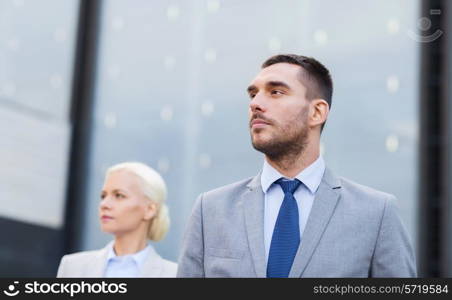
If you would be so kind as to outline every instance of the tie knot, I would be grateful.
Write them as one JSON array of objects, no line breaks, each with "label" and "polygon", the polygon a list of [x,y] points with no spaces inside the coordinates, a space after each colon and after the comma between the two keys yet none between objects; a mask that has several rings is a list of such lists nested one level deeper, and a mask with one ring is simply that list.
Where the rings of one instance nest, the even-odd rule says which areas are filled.
[{"label": "tie knot", "polygon": [[291,180],[285,180],[282,178],[276,181],[281,187],[284,193],[285,194],[289,193],[293,195],[293,194],[302,182],[297,179]]}]

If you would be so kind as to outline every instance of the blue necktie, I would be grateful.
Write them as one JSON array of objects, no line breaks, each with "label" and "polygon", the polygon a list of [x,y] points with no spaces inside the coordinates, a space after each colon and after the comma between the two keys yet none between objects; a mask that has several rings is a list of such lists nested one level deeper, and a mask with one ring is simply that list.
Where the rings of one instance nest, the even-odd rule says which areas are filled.
[{"label": "blue necktie", "polygon": [[284,278],[288,277],[296,253],[300,242],[299,219],[298,206],[293,194],[301,183],[299,180],[284,180],[280,179],[275,182],[280,185],[284,193],[284,197],[282,205],[281,205],[273,233],[270,248],[267,266],[267,277],[277,277]]}]

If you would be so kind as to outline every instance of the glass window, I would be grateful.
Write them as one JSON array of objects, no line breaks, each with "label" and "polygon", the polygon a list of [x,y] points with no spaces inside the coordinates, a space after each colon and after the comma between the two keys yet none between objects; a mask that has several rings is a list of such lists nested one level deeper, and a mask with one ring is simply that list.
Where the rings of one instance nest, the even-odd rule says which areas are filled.
[{"label": "glass window", "polygon": [[64,207],[66,192],[66,177],[69,154],[70,130],[71,126],[69,118],[73,58],[75,43],[78,1],[43,0],[39,1],[13,0],[1,0],[0,5],[0,164],[0,216],[57,229],[62,227],[64,219]]}]

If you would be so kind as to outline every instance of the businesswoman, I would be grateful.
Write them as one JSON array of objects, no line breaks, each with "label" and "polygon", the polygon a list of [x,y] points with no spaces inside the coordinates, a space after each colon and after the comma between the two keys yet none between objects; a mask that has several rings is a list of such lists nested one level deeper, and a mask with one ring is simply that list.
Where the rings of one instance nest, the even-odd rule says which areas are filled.
[{"label": "businesswoman", "polygon": [[169,219],[168,210],[165,204],[167,192],[165,182],[156,171],[144,164],[135,162],[126,162],[113,166],[107,170],[104,185],[100,196],[99,213],[100,222],[102,231],[113,234],[115,239],[102,249],[94,251],[87,251],[63,256],[58,271],[57,277],[175,277],[177,270],[177,265],[160,257],[148,240],[159,241],[164,237],[169,227]]}]

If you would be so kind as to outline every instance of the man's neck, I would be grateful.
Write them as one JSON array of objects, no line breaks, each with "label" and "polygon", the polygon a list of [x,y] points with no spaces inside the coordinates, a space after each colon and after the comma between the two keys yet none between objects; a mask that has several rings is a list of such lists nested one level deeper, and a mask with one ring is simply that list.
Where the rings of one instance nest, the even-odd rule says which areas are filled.
[{"label": "man's neck", "polygon": [[302,153],[293,154],[287,155],[276,160],[269,157],[265,156],[266,161],[274,168],[280,173],[286,177],[290,178],[294,178],[301,172],[309,166],[318,159],[320,154],[319,147],[317,145],[313,147],[308,145]]}]

